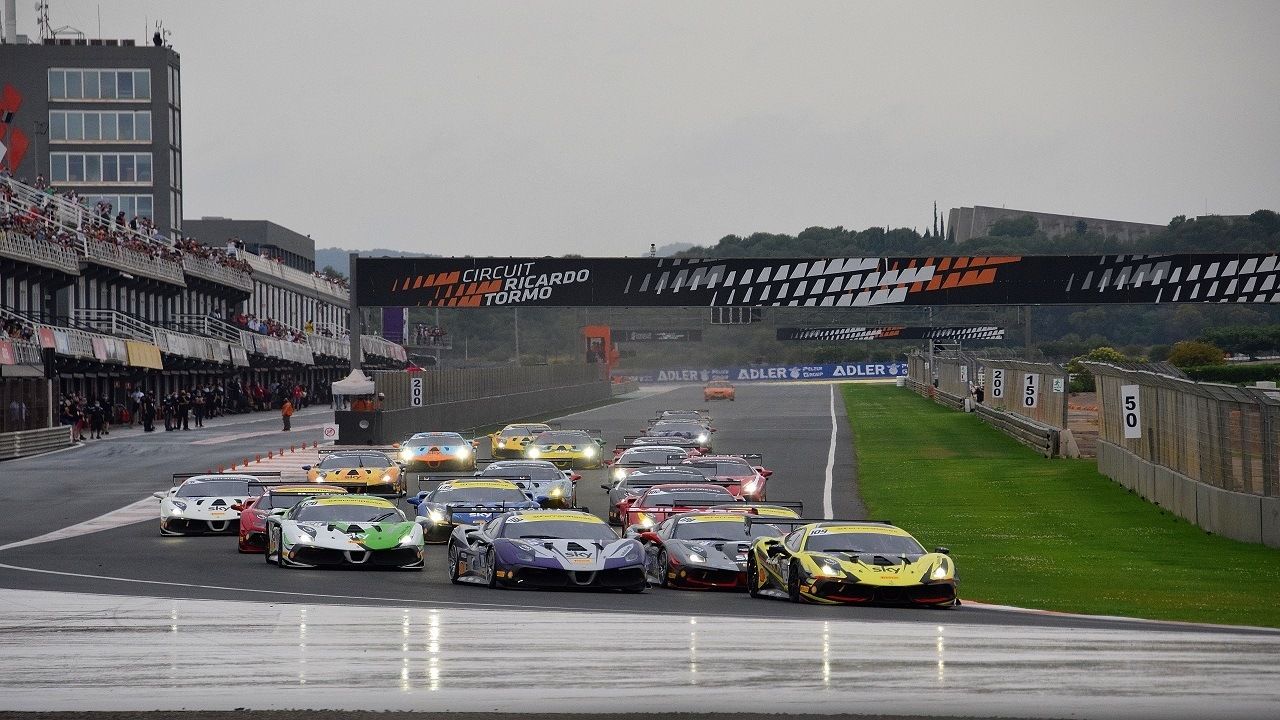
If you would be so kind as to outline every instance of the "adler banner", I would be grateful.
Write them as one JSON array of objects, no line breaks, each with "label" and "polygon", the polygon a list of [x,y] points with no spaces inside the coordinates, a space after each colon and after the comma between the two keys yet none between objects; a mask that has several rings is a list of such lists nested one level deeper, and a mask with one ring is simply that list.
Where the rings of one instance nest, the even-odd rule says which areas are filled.
[{"label": "adler banner", "polygon": [[761,306],[846,307],[940,305],[1001,305],[1224,302],[1280,303],[1280,288],[1276,288],[1277,254],[1212,254],[1069,256],[1010,256],[899,258],[744,258],[720,259],[626,258],[357,258],[355,298],[360,306],[492,307],[497,306],[709,306],[714,307]]}]

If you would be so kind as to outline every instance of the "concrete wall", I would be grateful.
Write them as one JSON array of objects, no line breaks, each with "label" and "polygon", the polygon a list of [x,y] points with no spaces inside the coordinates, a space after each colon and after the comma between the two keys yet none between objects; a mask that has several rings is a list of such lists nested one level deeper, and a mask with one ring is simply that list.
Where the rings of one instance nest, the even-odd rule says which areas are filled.
[{"label": "concrete wall", "polygon": [[1002,219],[1015,219],[1030,215],[1038,221],[1039,227],[1048,237],[1053,238],[1076,233],[1076,223],[1083,220],[1090,231],[1100,232],[1105,236],[1116,236],[1125,241],[1137,239],[1165,229],[1163,225],[1088,217],[984,206],[953,208],[949,213],[949,233],[953,233],[955,242],[963,242],[971,238],[985,236],[994,223]]},{"label": "concrete wall", "polygon": [[[527,419],[543,419],[557,412],[607,400],[612,396],[611,383],[602,379],[587,383],[556,387],[546,387],[508,394],[427,405],[422,407],[366,413],[339,410],[335,415],[343,444],[362,444],[385,445],[405,439],[415,432],[436,431],[456,431],[468,435],[476,428]],[[368,423],[367,429],[359,427],[361,421]]]},{"label": "concrete wall", "polygon": [[1280,498],[1239,493],[1212,487],[1159,465],[1151,463],[1116,445],[1100,440],[1097,447],[1099,471],[1147,500],[1212,533],[1244,542],[1262,543],[1272,547],[1280,547]]}]

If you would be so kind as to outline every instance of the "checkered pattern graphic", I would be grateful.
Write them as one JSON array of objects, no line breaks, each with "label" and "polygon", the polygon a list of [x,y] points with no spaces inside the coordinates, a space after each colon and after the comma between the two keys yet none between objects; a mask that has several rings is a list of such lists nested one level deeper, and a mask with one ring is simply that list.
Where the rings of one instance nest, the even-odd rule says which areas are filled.
[{"label": "checkered pattern graphic", "polygon": [[999,340],[1005,337],[1005,328],[995,326],[963,327],[888,326],[865,327],[778,328],[777,333],[778,340],[817,341],[865,341],[883,339],[988,340]]},{"label": "checkered pattern graphic", "polygon": [[1095,267],[1072,273],[1066,283],[1066,293],[1084,299],[1093,298],[1092,302],[1107,302],[1109,294],[1123,293],[1133,296],[1130,302],[1245,302],[1280,303],[1278,258],[1275,254],[1225,256],[1161,255],[1148,256],[1136,255],[1106,256],[1099,258]]}]

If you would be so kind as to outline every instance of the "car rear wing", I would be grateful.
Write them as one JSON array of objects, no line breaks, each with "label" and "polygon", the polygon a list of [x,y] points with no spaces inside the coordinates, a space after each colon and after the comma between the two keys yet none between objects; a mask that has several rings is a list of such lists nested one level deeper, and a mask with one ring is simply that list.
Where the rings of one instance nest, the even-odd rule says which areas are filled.
[{"label": "car rear wing", "polygon": [[736,511],[744,511],[750,514],[759,515],[761,509],[771,508],[792,510],[799,514],[803,514],[803,503],[799,501],[767,501],[769,502],[745,503],[724,503],[714,506],[709,509]]},{"label": "car rear wing", "polygon": [[[187,480],[194,477],[207,476],[242,477],[251,477],[255,478],[264,477],[280,477],[282,472],[276,471],[264,472],[248,472],[240,473],[234,472],[212,473],[175,473],[171,475],[172,480],[171,485],[178,485]],[[248,484],[255,484],[255,481],[249,481]],[[277,484],[287,484],[282,482]]]},{"label": "car rear wing", "polygon": [[633,505],[628,507],[625,514],[629,517],[634,514],[639,513],[659,514],[667,517],[684,513],[711,509],[724,504],[717,501],[692,501],[688,502],[681,502],[677,505],[669,506],[659,506],[637,507]]},{"label": "car rear wing", "polygon": [[316,449],[319,455],[341,454],[348,453],[368,453],[377,452],[385,454],[393,458],[398,455],[399,448],[394,446],[326,446]]},{"label": "car rear wing", "polygon": [[448,523],[452,525],[459,524],[454,521],[454,516],[461,514],[475,514],[486,513],[495,515],[522,510],[535,510],[542,512],[570,511],[581,512],[589,512],[587,507],[577,507],[561,509],[546,509],[523,507],[507,507],[507,503],[498,503],[491,505],[463,506],[450,507],[447,514]]},{"label": "car rear wing", "polygon": [[[800,526],[821,523],[875,524],[876,525],[894,525],[890,520],[875,520],[832,518],[784,518],[754,514],[746,514],[743,521],[748,525],[755,523],[777,525]],[[766,505],[770,503],[760,503]]]}]

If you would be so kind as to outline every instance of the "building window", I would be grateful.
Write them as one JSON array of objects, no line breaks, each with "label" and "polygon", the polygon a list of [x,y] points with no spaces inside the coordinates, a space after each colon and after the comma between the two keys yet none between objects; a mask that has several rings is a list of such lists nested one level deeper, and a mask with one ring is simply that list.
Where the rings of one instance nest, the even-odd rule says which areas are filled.
[{"label": "building window", "polygon": [[153,180],[153,165],[151,153],[50,153],[51,181],[57,183],[130,184],[150,184]]},{"label": "building window", "polygon": [[48,74],[49,100],[95,100],[146,101],[151,99],[150,69],[114,69],[110,70],[88,69],[49,69]]},{"label": "building window", "polygon": [[49,135],[51,142],[152,142],[151,115],[149,111],[135,112],[59,111],[50,111]]},{"label": "building window", "polygon": [[105,202],[111,205],[113,215],[121,211],[125,212],[127,218],[136,217],[154,218],[154,201],[152,195],[105,194],[96,194],[83,197],[82,202],[90,208],[95,207],[98,202]]}]

